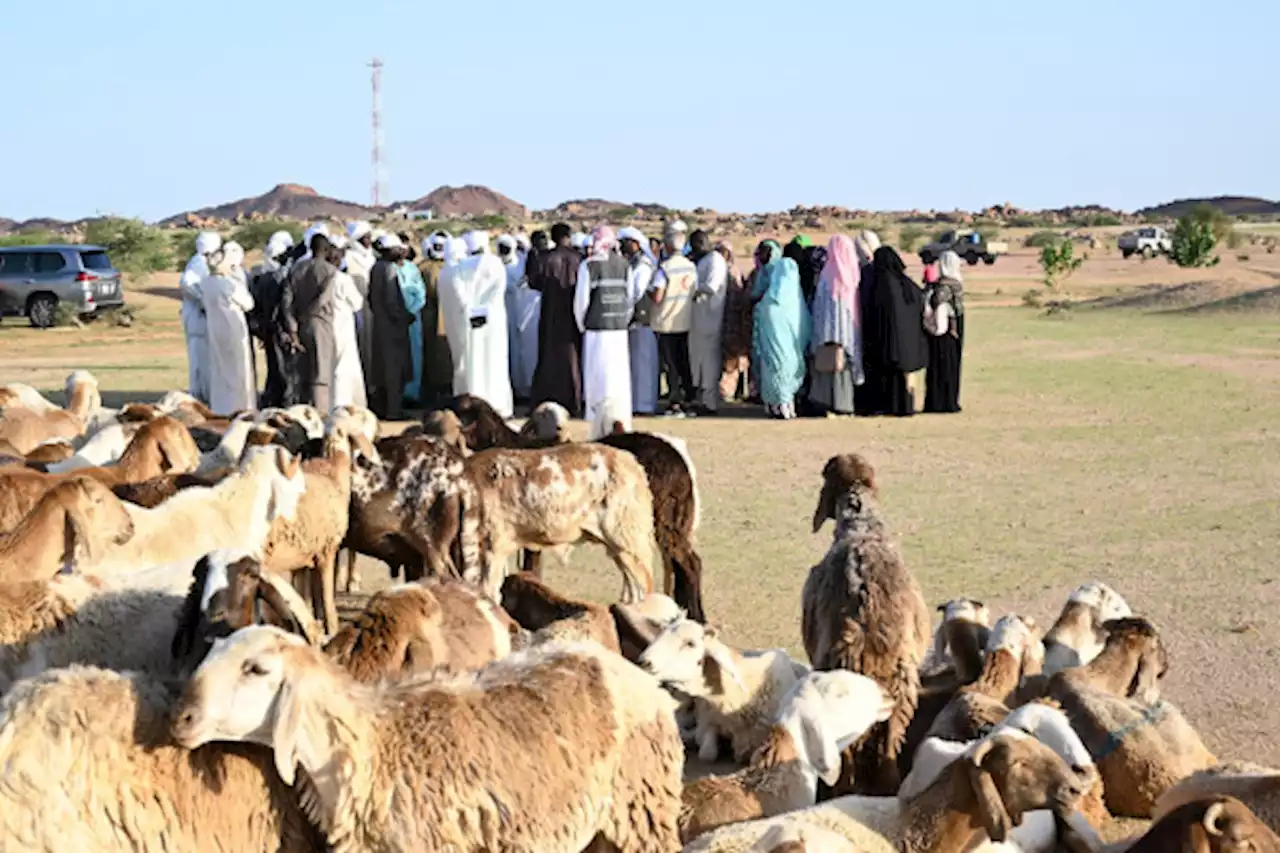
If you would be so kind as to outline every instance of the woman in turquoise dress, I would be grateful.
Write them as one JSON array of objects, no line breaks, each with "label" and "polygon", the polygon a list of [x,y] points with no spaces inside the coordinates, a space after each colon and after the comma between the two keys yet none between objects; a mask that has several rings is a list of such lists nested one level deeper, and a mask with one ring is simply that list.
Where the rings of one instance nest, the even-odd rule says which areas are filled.
[{"label": "woman in turquoise dress", "polygon": [[783,256],[781,245],[775,240],[765,240],[756,249],[756,260],[759,267],[751,297],[755,303],[753,331],[753,358],[759,369],[759,390],[767,411],[774,418],[791,419],[796,416],[795,401],[806,373],[805,354],[810,331],[810,318],[801,287],[798,267],[794,261]]}]

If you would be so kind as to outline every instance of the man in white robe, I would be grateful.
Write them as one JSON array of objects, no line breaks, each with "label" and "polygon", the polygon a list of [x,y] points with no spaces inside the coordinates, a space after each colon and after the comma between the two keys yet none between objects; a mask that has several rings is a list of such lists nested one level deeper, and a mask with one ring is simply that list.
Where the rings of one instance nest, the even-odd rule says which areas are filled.
[{"label": "man in white robe", "polygon": [[246,313],[254,308],[254,302],[241,267],[244,256],[242,247],[230,241],[214,257],[212,274],[201,283],[202,300],[207,321],[210,390],[209,407],[217,414],[228,415],[238,411],[255,409],[256,393],[253,374],[252,353]]},{"label": "man in white robe", "polygon": [[701,414],[715,415],[718,411],[723,363],[721,347],[721,336],[728,275],[727,263],[719,253],[713,250],[712,242],[706,232],[697,229],[690,237],[690,259],[695,262],[697,270],[697,283],[694,290],[689,345],[692,378]]},{"label": "man in white robe", "polygon": [[583,333],[582,364],[585,419],[592,424],[598,423],[604,410],[612,412],[630,412],[632,398],[628,326],[632,316],[632,303],[628,289],[629,263],[619,252],[617,239],[612,228],[606,225],[597,228],[593,233],[590,256],[580,264],[574,299],[574,312],[579,328]]},{"label": "man in white robe", "polygon": [[208,329],[201,287],[202,282],[211,274],[209,260],[211,256],[222,248],[222,239],[216,232],[206,231],[198,234],[196,238],[196,251],[187,263],[179,282],[182,295],[180,314],[187,346],[189,377],[189,394],[204,402],[208,403],[210,390],[209,377]]},{"label": "man in white robe", "polygon": [[541,294],[531,289],[526,280],[526,259],[516,238],[504,234],[497,239],[498,256],[503,262],[507,276],[506,303],[508,324],[509,354],[511,379],[514,395],[517,400],[529,400],[534,374],[537,365],[538,333]]},{"label": "man in white robe", "polygon": [[[370,223],[363,221],[354,221],[347,224],[348,243],[345,254],[345,270],[349,275],[361,298],[362,305],[367,304],[368,300],[370,271],[377,260],[373,250],[373,233]],[[356,333],[359,349],[360,360],[366,372],[371,362],[372,328],[371,313],[362,307],[355,314]]]},{"label": "man in white robe", "polygon": [[[440,290],[441,309],[445,314],[445,329],[453,359],[454,371],[453,390],[455,394],[472,394],[485,400],[504,418],[513,415],[513,397],[509,371],[508,328],[506,313],[506,271],[501,261],[488,251],[489,241],[487,231],[471,231],[464,236],[462,248],[452,241],[446,251],[446,266],[443,272]],[[456,259],[460,249],[467,252],[466,258]]]},{"label": "man in white robe", "polygon": [[[356,320],[365,303],[364,297],[349,271],[340,269],[334,277],[332,301],[333,313],[332,318],[334,351],[332,361],[333,374],[329,383],[331,408],[342,406],[367,406],[367,395]],[[343,249],[335,246],[333,260],[336,266],[342,259]],[[350,261],[351,253],[349,245],[346,250],[346,258]]]},{"label": "man in white robe", "polygon": [[[659,392],[659,362],[657,340],[645,317],[635,314],[630,325],[628,335],[633,414],[652,415],[657,411]],[[633,307],[640,303],[649,289],[656,267],[656,261],[649,253],[647,237],[636,228],[628,226],[619,231],[620,247],[629,264],[628,283],[629,298]]]}]

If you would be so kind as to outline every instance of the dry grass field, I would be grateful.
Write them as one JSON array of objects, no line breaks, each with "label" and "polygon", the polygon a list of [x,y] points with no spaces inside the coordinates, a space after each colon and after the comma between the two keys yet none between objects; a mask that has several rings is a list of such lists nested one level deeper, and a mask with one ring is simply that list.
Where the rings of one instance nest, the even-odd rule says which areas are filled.
[{"label": "dry grass field", "polygon": [[[857,450],[871,459],[879,473],[884,504],[907,558],[933,604],[962,594],[984,599],[997,614],[1013,609],[1050,622],[1071,588],[1095,577],[1111,584],[1163,629],[1171,652],[1166,694],[1184,709],[1218,755],[1280,764],[1280,704],[1274,703],[1280,648],[1278,561],[1280,494],[1280,257],[1257,254],[1247,263],[1226,252],[1220,268],[1183,272],[1162,261],[1123,261],[1114,253],[1093,259],[1068,283],[1078,307],[1052,316],[1019,304],[1022,293],[1037,286],[1034,254],[1020,251],[990,267],[971,268],[962,414],[895,420],[827,419],[777,424],[738,409],[716,420],[638,422],[636,428],[668,431],[688,439],[698,469],[704,505],[700,542],[707,568],[706,601],[709,615],[737,644],[799,649],[799,592],[808,569],[825,552],[831,528],[814,535],[809,528],[823,463],[832,454]],[[52,391],[73,367],[93,370],[112,399],[143,397],[185,384],[185,362],[171,277],[160,276],[134,289],[131,298],[140,319],[129,329],[100,326],[38,333],[8,319],[0,329],[0,381],[24,381]],[[618,575],[592,547],[582,547],[566,567],[546,566],[551,581],[602,599],[618,594]]]}]

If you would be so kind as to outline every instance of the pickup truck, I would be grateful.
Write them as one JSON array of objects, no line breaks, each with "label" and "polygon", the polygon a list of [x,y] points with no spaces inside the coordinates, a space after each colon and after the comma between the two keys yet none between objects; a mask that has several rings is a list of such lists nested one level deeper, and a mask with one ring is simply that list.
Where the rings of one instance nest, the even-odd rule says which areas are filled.
[{"label": "pickup truck", "polygon": [[1151,258],[1158,254],[1168,255],[1172,250],[1172,241],[1168,234],[1163,228],[1155,227],[1145,227],[1123,233],[1117,240],[1117,245],[1125,259],[1129,258],[1135,254],[1140,254],[1145,258]]},{"label": "pickup truck", "polygon": [[943,252],[950,250],[955,252],[969,264],[974,265],[982,261],[989,265],[994,264],[997,257],[1008,252],[1008,243],[994,241],[986,241],[978,231],[963,229],[944,232],[938,239],[922,248],[919,253],[922,262],[929,264],[937,260]]}]

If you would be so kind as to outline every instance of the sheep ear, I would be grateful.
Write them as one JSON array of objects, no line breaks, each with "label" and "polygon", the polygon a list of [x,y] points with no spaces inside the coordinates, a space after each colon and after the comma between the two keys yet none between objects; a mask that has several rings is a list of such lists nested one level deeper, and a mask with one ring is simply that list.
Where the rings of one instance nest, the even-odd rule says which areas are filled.
[{"label": "sheep ear", "polygon": [[839,780],[842,768],[841,754],[835,741],[827,732],[827,726],[821,714],[815,713],[810,710],[801,714],[801,727],[805,750],[820,778],[829,786],[834,786]]},{"label": "sheep ear", "polygon": [[[726,676],[740,687],[745,690],[747,686],[728,647],[720,643],[709,643],[706,648],[706,660],[714,663],[719,669],[722,676]],[[714,632],[707,631],[708,638],[714,637]]]},{"label": "sheep ear", "polygon": [[305,639],[309,645],[319,647],[322,643],[322,631],[305,604],[292,588],[274,576],[264,575],[259,576],[257,595],[278,614],[280,620],[288,626],[288,630]]},{"label": "sheep ear", "polygon": [[64,513],[64,551],[63,560],[64,566],[76,566],[82,563],[92,563],[94,556],[94,551],[90,534],[91,527],[79,508],[65,508]]},{"label": "sheep ear", "polygon": [[974,794],[980,818],[991,840],[995,842],[1005,842],[1012,827],[1012,821],[997,787],[988,771],[982,766],[994,744],[987,740],[979,744],[975,749],[969,761],[965,765]]},{"label": "sheep ear", "polygon": [[193,651],[201,614],[201,602],[209,568],[209,559],[207,554],[197,562],[191,584],[179,612],[178,622],[171,643],[171,657],[175,660],[181,660]]},{"label": "sheep ear", "polygon": [[169,443],[167,438],[157,443],[157,448],[160,455],[161,469],[162,473],[171,473],[178,467],[175,460],[175,454],[170,453]]},{"label": "sheep ear", "polygon": [[303,704],[299,686],[294,679],[286,678],[282,684],[276,704],[276,716],[272,739],[275,765],[280,778],[288,785],[293,785],[296,775],[296,768],[300,746],[306,742],[306,734],[302,728]]},{"label": "sheep ear", "polygon": [[1223,835],[1223,827],[1221,821],[1225,816],[1225,803],[1219,801],[1213,803],[1207,807],[1202,822],[1204,829],[1210,836],[1217,837]]},{"label": "sheep ear", "polygon": [[813,518],[813,533],[819,532],[825,521],[835,517],[835,491],[832,484],[825,478]]},{"label": "sheep ear", "polygon": [[1144,704],[1150,705],[1157,701],[1160,693],[1159,680],[1161,673],[1159,644],[1155,642],[1149,642],[1140,656],[1134,678],[1132,696],[1136,700]]}]

